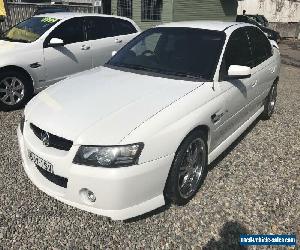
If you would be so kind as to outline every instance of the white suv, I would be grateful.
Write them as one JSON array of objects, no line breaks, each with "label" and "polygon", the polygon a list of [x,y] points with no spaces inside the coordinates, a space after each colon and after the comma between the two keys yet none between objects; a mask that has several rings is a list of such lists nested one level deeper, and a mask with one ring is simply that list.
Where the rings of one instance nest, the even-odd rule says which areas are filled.
[{"label": "white suv", "polygon": [[34,92],[37,92],[49,85],[75,73],[93,68],[104,64],[111,56],[113,51],[117,51],[125,44],[139,33],[140,29],[132,20],[122,17],[93,14],[62,13],[49,14],[34,16],[18,24],[7,31],[0,38],[0,108],[8,110],[20,108],[30,99]]}]

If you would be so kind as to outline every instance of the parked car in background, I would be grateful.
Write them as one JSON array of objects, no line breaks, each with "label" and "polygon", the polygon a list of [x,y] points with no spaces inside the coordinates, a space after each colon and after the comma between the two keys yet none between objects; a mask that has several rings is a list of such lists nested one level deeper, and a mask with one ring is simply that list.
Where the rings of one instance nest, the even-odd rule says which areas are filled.
[{"label": "parked car in background", "polygon": [[253,19],[255,18],[250,17],[247,15],[239,15],[236,17],[236,21],[239,22],[243,22],[252,24],[258,27],[265,33],[268,38],[277,42],[278,43],[279,43],[281,38],[279,32],[273,30],[264,26],[263,26],[255,20]]},{"label": "parked car in background", "polygon": [[34,15],[38,15],[50,13],[66,12],[70,12],[69,8],[66,6],[53,5],[51,6],[38,6],[37,10],[34,13]]},{"label": "parked car in background", "polygon": [[280,54],[275,42],[271,42],[259,28],[248,24],[232,22],[194,21],[165,24],[145,31],[128,43],[104,66],[78,74],[48,88],[33,98],[25,108],[24,116],[18,130],[18,137],[25,171],[34,184],[43,191],[61,201],[84,210],[122,220],[142,214],[164,205],[167,200],[179,205],[185,204],[194,197],[204,180],[210,163],[220,155],[257,118],[269,119],[274,111],[275,106],[280,63]]},{"label": "parked car in background", "polygon": [[263,15],[257,15],[259,14],[253,15],[251,15],[247,14],[246,16],[250,18],[251,18],[257,22],[262,26],[267,27],[269,26],[269,22],[268,21]]},{"label": "parked car in background", "polygon": [[54,13],[35,16],[28,19],[16,25],[4,33],[0,39],[0,108],[10,110],[22,107],[30,99],[34,92],[37,92],[54,83],[78,72],[90,69],[104,64],[111,56],[113,51],[117,51],[125,44],[140,32],[139,27],[131,20],[126,18],[114,16],[93,14],[63,13]]}]

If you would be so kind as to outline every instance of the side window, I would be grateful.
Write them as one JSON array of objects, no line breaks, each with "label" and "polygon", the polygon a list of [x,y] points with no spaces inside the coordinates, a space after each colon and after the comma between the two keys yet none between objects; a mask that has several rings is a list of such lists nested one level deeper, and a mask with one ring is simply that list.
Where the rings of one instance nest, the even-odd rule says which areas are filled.
[{"label": "side window", "polygon": [[95,40],[108,37],[112,37],[113,35],[113,30],[112,25],[111,18],[97,17],[86,17],[85,20],[86,27],[87,33],[87,39],[90,40]]},{"label": "side window", "polygon": [[263,33],[262,31],[257,28],[253,27],[250,27],[246,29],[251,43],[251,47],[254,64],[254,66],[256,66],[260,64],[267,59],[272,56],[272,48],[270,43],[268,39]]},{"label": "side window", "polygon": [[83,19],[81,18],[73,18],[71,19],[66,21],[53,30],[46,40],[46,45],[50,40],[52,38],[58,38],[63,40],[65,44],[70,44],[84,41],[85,39],[83,25]]},{"label": "side window", "polygon": [[137,32],[136,28],[128,21],[116,18],[113,19],[113,23],[114,35],[116,36],[121,35],[125,35],[135,33]]},{"label": "side window", "polygon": [[141,41],[134,46],[131,50],[138,56],[142,55],[145,51],[150,51],[153,53],[155,52],[156,48],[156,47],[161,36],[161,34],[159,33],[154,33],[149,36],[145,38],[147,39]]},{"label": "side window", "polygon": [[233,32],[230,37],[223,57],[223,60],[221,68],[221,76],[226,76],[230,65],[236,65],[247,66],[251,67],[252,66],[252,62],[250,46],[245,30],[241,28]]}]

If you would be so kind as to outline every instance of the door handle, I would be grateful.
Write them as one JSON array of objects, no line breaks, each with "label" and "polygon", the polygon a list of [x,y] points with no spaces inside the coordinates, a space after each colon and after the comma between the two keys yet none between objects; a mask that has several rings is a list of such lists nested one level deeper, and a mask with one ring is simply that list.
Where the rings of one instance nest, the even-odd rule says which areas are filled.
[{"label": "door handle", "polygon": [[86,45],[82,45],[81,50],[89,50],[90,48],[90,46]]},{"label": "door handle", "polygon": [[122,43],[122,39],[116,38],[115,41],[115,43]]},{"label": "door handle", "polygon": [[257,85],[258,81],[259,80],[255,80],[255,81],[256,82],[252,83],[252,87],[255,87]]}]

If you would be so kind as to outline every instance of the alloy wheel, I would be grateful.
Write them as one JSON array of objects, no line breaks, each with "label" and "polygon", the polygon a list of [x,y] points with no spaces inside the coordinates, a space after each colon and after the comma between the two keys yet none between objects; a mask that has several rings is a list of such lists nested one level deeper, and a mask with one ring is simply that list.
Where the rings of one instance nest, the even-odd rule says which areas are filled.
[{"label": "alloy wheel", "polygon": [[196,138],[188,146],[186,151],[181,165],[179,171],[178,185],[178,189],[180,194],[183,198],[188,198],[192,196],[197,189],[203,173],[204,168],[206,151],[204,142],[200,138]]},{"label": "alloy wheel", "polygon": [[11,106],[18,104],[24,97],[25,88],[23,83],[19,78],[15,77],[6,77],[0,81],[0,100],[5,104]]}]

